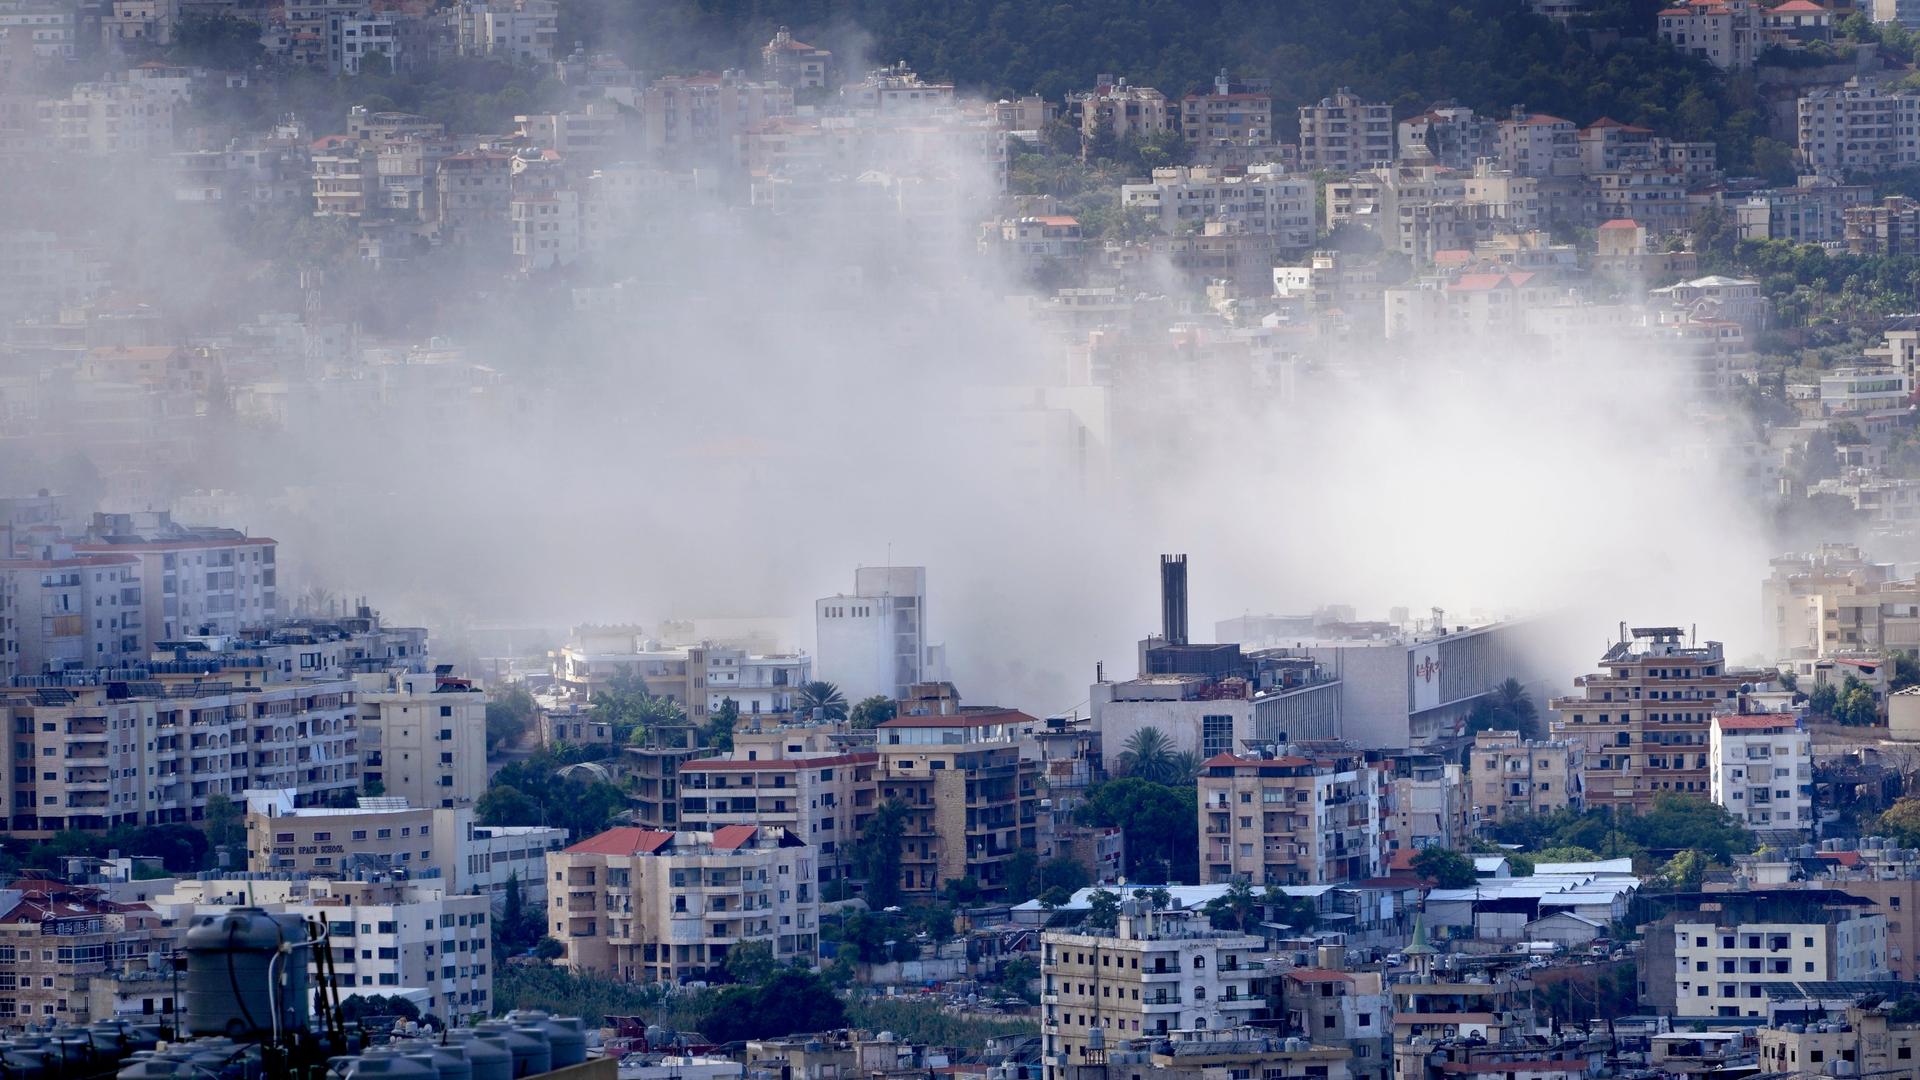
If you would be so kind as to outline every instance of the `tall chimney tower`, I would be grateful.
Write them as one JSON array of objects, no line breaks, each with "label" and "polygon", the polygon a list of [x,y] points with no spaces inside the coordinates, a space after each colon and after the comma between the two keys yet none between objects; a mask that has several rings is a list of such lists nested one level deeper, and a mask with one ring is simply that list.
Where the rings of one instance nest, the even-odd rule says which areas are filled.
[{"label": "tall chimney tower", "polygon": [[1163,638],[1168,645],[1188,645],[1188,618],[1186,554],[1161,555],[1161,595],[1163,614]]}]

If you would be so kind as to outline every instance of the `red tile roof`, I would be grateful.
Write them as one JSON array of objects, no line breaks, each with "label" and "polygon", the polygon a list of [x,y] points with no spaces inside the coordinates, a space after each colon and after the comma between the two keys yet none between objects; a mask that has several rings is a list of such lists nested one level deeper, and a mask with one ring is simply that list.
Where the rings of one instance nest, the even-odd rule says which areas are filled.
[{"label": "red tile roof", "polygon": [[674,836],[672,832],[631,827],[615,827],[563,850],[570,853],[630,856],[643,853],[654,854],[671,842]]},{"label": "red tile roof", "polygon": [[1819,14],[1830,13],[1828,8],[1811,0],[1787,0],[1789,1],[1772,9],[1772,13],[1788,12],[1793,13],[1812,13]]},{"label": "red tile roof", "polygon": [[[1530,114],[1516,122],[1522,125],[1533,126],[1542,126],[1560,124],[1572,125],[1570,121],[1546,114]],[[1516,121],[1506,121],[1512,123]]]},{"label": "red tile roof", "polygon": [[736,824],[724,826],[713,833],[712,846],[718,850],[736,850],[753,840],[759,830],[757,826]]},{"label": "red tile roof", "polygon": [[1779,716],[1720,716],[1715,718],[1715,722],[1724,730],[1763,730],[1781,728],[1791,728],[1795,726],[1795,719],[1789,715],[1783,714]]},{"label": "red tile roof", "polygon": [[1635,220],[1628,218],[1611,219],[1598,227],[1602,230],[1611,229],[1638,229],[1639,225]]}]

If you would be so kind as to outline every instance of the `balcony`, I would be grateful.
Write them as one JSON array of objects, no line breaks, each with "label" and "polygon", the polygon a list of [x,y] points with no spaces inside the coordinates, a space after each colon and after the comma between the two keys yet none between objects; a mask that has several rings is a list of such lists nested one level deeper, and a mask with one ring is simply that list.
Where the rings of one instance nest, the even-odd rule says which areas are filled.
[{"label": "balcony", "polygon": [[1143,995],[1140,1005],[1144,1011],[1150,1012],[1158,1010],[1179,1010],[1183,1005],[1183,999],[1178,994],[1168,994],[1149,997]]}]

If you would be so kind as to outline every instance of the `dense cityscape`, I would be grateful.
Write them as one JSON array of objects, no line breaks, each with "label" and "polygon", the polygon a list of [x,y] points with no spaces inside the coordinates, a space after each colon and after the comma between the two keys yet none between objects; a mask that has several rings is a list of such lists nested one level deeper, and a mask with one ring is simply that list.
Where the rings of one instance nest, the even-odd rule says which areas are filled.
[{"label": "dense cityscape", "polygon": [[1920,1075],[1920,0],[1102,0],[1065,6],[950,0],[0,0],[0,1065],[2,1077],[684,1080],[1740,1080]]}]

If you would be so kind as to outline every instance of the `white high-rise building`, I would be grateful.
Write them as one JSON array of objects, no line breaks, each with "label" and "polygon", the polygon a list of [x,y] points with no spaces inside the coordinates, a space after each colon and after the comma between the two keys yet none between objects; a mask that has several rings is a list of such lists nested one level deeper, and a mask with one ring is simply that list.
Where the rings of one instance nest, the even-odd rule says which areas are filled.
[{"label": "white high-rise building", "polygon": [[1794,715],[1779,714],[1715,716],[1710,736],[1710,792],[1712,801],[1730,812],[1744,827],[1759,831],[1809,831],[1813,826],[1810,736]]},{"label": "white high-rise building", "polygon": [[816,600],[816,677],[836,684],[850,703],[876,694],[900,700],[911,684],[943,678],[940,647],[926,643],[926,570],[916,567],[858,567],[854,592]]}]

